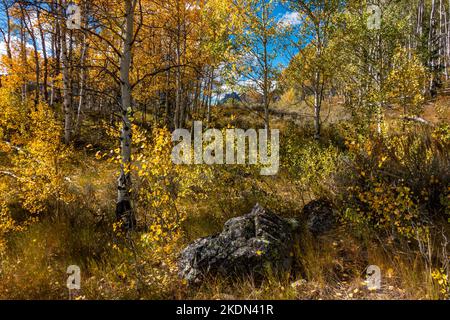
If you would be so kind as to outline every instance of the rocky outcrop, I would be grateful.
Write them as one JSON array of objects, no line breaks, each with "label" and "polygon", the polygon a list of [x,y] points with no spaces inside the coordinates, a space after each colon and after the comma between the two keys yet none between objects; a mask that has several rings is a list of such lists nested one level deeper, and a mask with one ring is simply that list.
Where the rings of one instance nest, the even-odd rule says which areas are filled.
[{"label": "rocky outcrop", "polygon": [[225,223],[223,231],[219,234],[199,239],[184,249],[181,253],[178,260],[179,276],[191,283],[199,282],[206,275],[241,276],[246,275],[261,276],[268,272],[277,273],[287,271],[292,267],[295,243],[298,226],[298,221],[285,219],[265,209],[257,204],[249,214],[229,220]]}]

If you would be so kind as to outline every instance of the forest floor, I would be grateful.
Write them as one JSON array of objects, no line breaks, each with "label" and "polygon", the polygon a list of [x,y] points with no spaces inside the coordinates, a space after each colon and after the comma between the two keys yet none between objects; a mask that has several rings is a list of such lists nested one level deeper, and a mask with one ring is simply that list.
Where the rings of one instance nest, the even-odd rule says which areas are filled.
[{"label": "forest floor", "polygon": [[[256,285],[252,279],[236,280],[215,278],[206,280],[199,286],[193,287],[180,280],[174,272],[164,272],[167,266],[160,261],[152,262],[144,255],[142,263],[136,263],[125,250],[117,249],[117,237],[111,232],[114,215],[117,171],[116,164],[95,160],[96,149],[111,147],[105,142],[106,136],[85,134],[71,162],[71,175],[67,177],[71,184],[71,192],[77,196],[75,201],[58,210],[57,214],[44,214],[24,231],[10,237],[8,250],[0,265],[0,299],[68,299],[68,292],[65,286],[67,266],[75,264],[80,266],[82,271],[82,288],[78,295],[80,299],[328,299],[435,299],[441,297],[441,287],[432,278],[430,268],[419,249],[414,246],[410,240],[403,241],[393,238],[377,239],[377,235],[361,235],[350,225],[344,223],[336,230],[317,239],[306,234],[302,239],[304,251],[300,259],[306,271],[300,275],[290,275],[283,278],[269,278]],[[182,225],[182,239],[176,243],[176,251],[180,251],[184,246],[199,237],[212,234],[221,230],[224,222],[230,218],[247,213],[258,202],[285,216],[298,216],[305,204],[317,197],[301,185],[284,170],[279,176],[264,178],[230,176],[230,183],[212,191],[205,200],[184,201],[181,205],[188,214]],[[366,270],[369,265],[378,265],[382,271],[382,289],[375,291],[367,290]],[[223,121],[226,117],[237,126],[254,122],[252,112],[234,119],[235,109],[216,110],[216,119]],[[443,116],[436,113],[437,107],[448,105],[450,98],[443,95],[434,102],[427,105],[423,117],[434,124]],[[290,126],[287,119],[274,119],[274,126],[285,129]],[[398,111],[393,110],[387,117],[398,117]],[[150,272],[144,275],[140,274],[140,267]],[[444,232],[450,236],[448,225],[442,224],[448,229]],[[448,117],[448,109],[444,117]]]}]

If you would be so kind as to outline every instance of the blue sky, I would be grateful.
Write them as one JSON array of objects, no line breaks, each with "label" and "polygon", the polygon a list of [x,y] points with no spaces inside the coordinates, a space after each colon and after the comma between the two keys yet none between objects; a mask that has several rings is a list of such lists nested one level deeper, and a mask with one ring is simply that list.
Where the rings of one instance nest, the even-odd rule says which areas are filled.
[{"label": "blue sky", "polygon": [[[284,5],[278,4],[274,11],[274,16],[281,22],[286,25],[300,25],[300,17],[298,13],[290,11]],[[275,61],[276,64],[281,64],[287,66],[292,57],[295,52],[291,46],[290,50],[281,50],[277,53],[277,57]],[[294,34],[289,37],[286,42],[292,42],[296,41]]]}]

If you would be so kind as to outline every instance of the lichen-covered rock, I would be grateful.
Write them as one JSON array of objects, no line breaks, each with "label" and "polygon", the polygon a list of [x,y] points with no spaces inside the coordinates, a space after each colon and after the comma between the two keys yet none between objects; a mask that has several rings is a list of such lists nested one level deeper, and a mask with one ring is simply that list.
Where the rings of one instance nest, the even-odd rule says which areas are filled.
[{"label": "lichen-covered rock", "polygon": [[250,275],[259,276],[263,275],[268,271],[275,273],[287,271],[292,267],[294,246],[298,224],[295,220],[284,219],[257,204],[249,214],[226,221],[223,231],[220,234],[199,239],[184,249],[178,258],[179,276],[191,283],[198,282],[207,274],[212,275],[235,276]]},{"label": "lichen-covered rock", "polygon": [[332,206],[328,201],[322,200],[314,200],[303,207],[302,215],[306,220],[306,227],[312,234],[316,236],[321,235],[333,229],[336,224],[335,214],[334,214]]}]

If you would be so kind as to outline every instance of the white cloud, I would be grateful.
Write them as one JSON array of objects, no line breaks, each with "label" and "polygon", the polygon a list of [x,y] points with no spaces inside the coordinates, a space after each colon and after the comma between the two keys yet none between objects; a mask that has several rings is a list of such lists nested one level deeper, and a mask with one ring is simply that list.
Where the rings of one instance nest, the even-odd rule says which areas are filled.
[{"label": "white cloud", "polygon": [[[3,41],[0,41],[0,57],[7,54],[6,45],[7,44]],[[7,70],[5,66],[0,62],[0,77],[1,75],[5,75],[7,74]]]},{"label": "white cloud", "polygon": [[302,19],[299,13],[297,12],[287,12],[279,18],[279,25],[283,27],[288,27],[300,25],[302,23]]},{"label": "white cloud", "polygon": [[7,54],[6,45],[4,41],[0,41],[0,57],[1,55],[5,55]]},{"label": "white cloud", "polygon": [[[20,40],[18,37],[14,36],[12,36],[10,40],[11,46],[11,50],[13,53],[17,51],[19,47],[18,46],[19,42],[20,44]],[[6,55],[7,53],[6,47],[6,43],[2,40],[0,42],[0,55]],[[27,42],[26,45],[26,49],[29,50],[33,50],[34,48],[31,43]],[[39,48],[39,44],[41,43],[39,40],[38,45]],[[38,48],[38,51],[40,52],[42,51]]]}]

